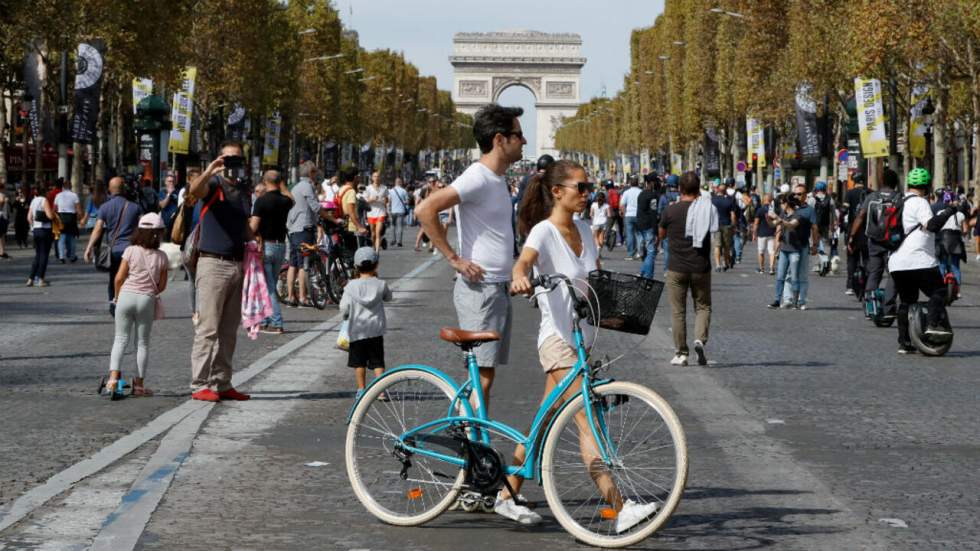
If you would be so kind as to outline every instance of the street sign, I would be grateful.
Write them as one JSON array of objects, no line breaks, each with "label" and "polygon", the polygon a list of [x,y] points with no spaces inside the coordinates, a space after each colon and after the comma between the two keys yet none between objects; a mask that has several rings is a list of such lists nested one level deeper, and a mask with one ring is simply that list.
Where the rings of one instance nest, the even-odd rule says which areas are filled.
[{"label": "street sign", "polygon": [[848,150],[846,149],[842,149],[838,151],[837,155],[837,159],[839,163],[843,163],[847,162],[848,158]]},{"label": "street sign", "polygon": [[746,163],[743,161],[738,161],[736,164],[736,171],[739,172],[745,172],[747,167]]},{"label": "street sign", "polygon": [[781,168],[775,168],[773,172],[773,178],[776,180],[781,180]]}]

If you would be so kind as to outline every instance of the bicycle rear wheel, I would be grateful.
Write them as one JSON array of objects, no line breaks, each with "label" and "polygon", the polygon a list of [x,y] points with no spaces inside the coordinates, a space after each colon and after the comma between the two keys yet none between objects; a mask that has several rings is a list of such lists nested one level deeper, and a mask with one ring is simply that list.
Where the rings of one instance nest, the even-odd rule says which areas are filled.
[{"label": "bicycle rear wheel", "polygon": [[[678,504],[686,483],[687,469],[686,440],[679,421],[667,402],[650,389],[633,383],[615,382],[593,389],[595,422],[611,456],[611,466],[605,465],[595,447],[585,412],[585,402],[580,394],[557,417],[545,440],[542,455],[542,481],[547,501],[558,522],[575,537],[591,545],[603,547],[620,547],[632,545],[650,536],[668,520]],[[628,509],[618,510],[617,501],[628,503],[637,523],[621,530],[618,525],[619,515]],[[580,425],[584,428],[586,437],[580,439]]]},{"label": "bicycle rear wheel", "polygon": [[[446,416],[455,392],[446,381],[425,371],[409,369],[385,376],[364,395],[354,410],[348,427],[345,449],[347,471],[354,493],[368,511],[384,522],[402,526],[415,526],[430,521],[448,508],[456,498],[464,481],[466,470],[451,464],[419,455],[411,455],[405,479],[400,475],[404,465],[394,454],[397,436],[406,430]],[[439,449],[441,453],[450,454],[449,450]],[[379,401],[381,396],[387,396],[387,401]]]},{"label": "bicycle rear wheel", "polygon": [[319,310],[324,310],[330,298],[330,285],[323,263],[319,258],[311,259],[309,270],[309,287],[312,304]]},{"label": "bicycle rear wheel", "polygon": [[328,292],[332,301],[337,304],[339,304],[343,294],[343,290],[349,280],[353,278],[353,266],[351,261],[342,254],[335,254],[330,261],[328,276]]},{"label": "bicycle rear wheel", "polygon": [[[276,292],[280,303],[285,304],[287,301],[289,295],[288,290],[288,267],[283,267],[279,272],[276,282]],[[294,292],[295,290],[296,283],[294,280]]]}]

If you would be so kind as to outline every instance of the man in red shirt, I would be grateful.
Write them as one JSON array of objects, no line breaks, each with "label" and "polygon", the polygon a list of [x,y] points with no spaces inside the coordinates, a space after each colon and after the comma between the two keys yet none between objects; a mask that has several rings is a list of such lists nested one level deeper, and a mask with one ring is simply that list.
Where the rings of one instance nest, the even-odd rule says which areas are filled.
[{"label": "man in red shirt", "polygon": [[610,213],[606,225],[606,235],[610,235],[614,228],[618,228],[618,243],[622,244],[624,235],[623,228],[623,220],[619,210],[620,204],[620,194],[610,179],[606,184],[606,199],[609,206]]}]

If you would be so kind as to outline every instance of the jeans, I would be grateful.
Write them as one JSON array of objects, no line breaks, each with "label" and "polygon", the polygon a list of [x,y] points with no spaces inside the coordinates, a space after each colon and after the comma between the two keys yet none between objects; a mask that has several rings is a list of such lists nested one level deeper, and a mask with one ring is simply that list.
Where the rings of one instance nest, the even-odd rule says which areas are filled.
[{"label": "jeans", "polygon": [[391,213],[390,219],[393,230],[392,239],[393,237],[393,244],[402,245],[406,215],[405,213]]},{"label": "jeans", "polygon": [[775,284],[775,289],[774,302],[792,302],[783,298],[786,280],[788,279],[790,284],[787,290],[791,295],[792,289],[798,286],[797,276],[798,276],[801,253],[797,252],[790,252],[781,250],[779,254]]},{"label": "jeans", "polygon": [[283,319],[281,313],[281,307],[276,290],[276,286],[278,281],[278,275],[285,259],[286,249],[285,243],[281,242],[265,242],[263,252],[263,265],[269,297],[273,312],[272,315],[263,320],[262,324],[267,325],[273,328],[283,328]]},{"label": "jeans", "polygon": [[891,272],[891,276],[895,283],[900,300],[897,319],[898,320],[899,344],[904,347],[912,347],[909,332],[908,312],[910,305],[916,302],[920,291],[928,297],[928,305],[927,326],[937,326],[947,316],[945,307],[946,289],[938,268],[926,268],[922,269]]},{"label": "jeans", "polygon": [[950,271],[952,272],[958,284],[962,284],[960,264],[960,259],[959,255],[952,255],[939,263],[940,272],[943,277],[945,277],[946,273]]},{"label": "jeans", "polygon": [[668,244],[669,240],[668,238],[664,238],[661,244],[661,248],[663,256],[663,261],[664,271],[666,272],[669,261],[669,248]]},{"label": "jeans", "polygon": [[58,252],[58,256],[63,260],[73,261],[77,259],[76,249],[75,245],[77,238],[76,236],[65,233],[61,233],[57,244]]},{"label": "jeans", "polygon": [[744,245],[744,241],[742,231],[738,229],[736,229],[733,234],[733,254],[735,262],[740,262],[742,257],[742,252]]},{"label": "jeans", "polygon": [[640,272],[642,276],[650,279],[654,279],[655,263],[657,252],[657,239],[654,227],[640,231],[639,233],[645,243],[646,254]]},{"label": "jeans", "polygon": [[635,216],[627,216],[625,219],[625,234],[626,247],[628,256],[635,256],[637,253],[637,241],[636,218]]},{"label": "jeans", "polygon": [[30,280],[44,279],[51,249],[53,241],[53,234],[51,228],[37,228],[33,230],[35,256],[32,264]]}]

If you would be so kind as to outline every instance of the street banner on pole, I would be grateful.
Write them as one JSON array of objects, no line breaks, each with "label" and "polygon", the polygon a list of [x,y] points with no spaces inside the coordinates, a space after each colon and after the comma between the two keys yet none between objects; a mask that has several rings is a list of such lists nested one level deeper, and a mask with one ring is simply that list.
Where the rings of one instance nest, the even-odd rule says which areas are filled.
[{"label": "street banner on pole", "polygon": [[[30,108],[28,116],[32,133],[35,143],[41,143],[43,139],[43,126],[41,122],[40,101],[43,91],[43,86],[46,79],[46,66],[44,62],[44,42],[40,40],[33,40],[28,43],[28,50],[24,57],[23,70],[27,94],[31,97]],[[24,139],[26,144],[26,133]]]},{"label": "street banner on pole", "polygon": [[929,91],[928,85],[924,84],[919,84],[913,87],[911,100],[912,106],[910,115],[910,133],[909,148],[911,156],[915,158],[924,158],[926,154],[926,144],[925,133],[926,127],[924,119],[923,121],[922,109],[926,102]]},{"label": "street banner on pole", "polygon": [[282,119],[280,114],[276,112],[271,117],[267,117],[265,121],[265,133],[262,160],[262,165],[273,166],[278,165],[278,158],[280,146],[280,136]]},{"label": "street banner on pole", "polygon": [[816,103],[810,98],[811,86],[807,83],[800,83],[797,88],[795,100],[799,147],[799,151],[803,162],[819,162],[821,154],[820,139],[816,113]]},{"label": "street banner on pole", "polygon": [[229,115],[227,121],[227,135],[228,139],[243,142],[246,134],[246,111],[244,107],[236,103],[232,111]]},{"label": "street banner on pole", "polygon": [[645,174],[646,173],[650,172],[650,156],[649,151],[645,150],[641,152],[640,156],[641,172]]},{"label": "street banner on pole", "polygon": [[95,142],[100,100],[105,44],[100,40],[93,40],[79,44],[78,48],[77,69],[74,88],[75,110],[72,125],[72,139],[77,142],[88,144]]},{"label": "street banner on pole", "polygon": [[705,129],[704,138],[704,168],[706,177],[719,177],[721,173],[721,163],[719,141],[715,127],[710,127]]},{"label": "street banner on pole", "polygon": [[176,92],[173,97],[172,112],[171,118],[172,122],[172,128],[169,141],[169,149],[176,154],[188,154],[190,148],[191,126],[193,111],[193,102],[197,70],[196,67],[187,67],[184,72],[180,91]]},{"label": "street banner on pole", "polygon": [[749,157],[746,162],[751,165],[752,161],[751,155],[756,154],[756,159],[757,167],[762,168],[766,167],[766,155],[764,135],[764,127],[755,119],[751,118],[747,118],[746,122],[747,136],[747,152]]},{"label": "street banner on pole", "polygon": [[855,92],[862,154],[864,158],[888,157],[888,142],[884,124],[885,120],[880,82],[876,79],[864,79],[855,77]]},{"label": "street banner on pole", "polygon": [[684,171],[683,166],[683,155],[676,153],[671,153],[671,174],[681,175]]},{"label": "street banner on pole", "polygon": [[153,88],[153,82],[151,79],[143,78],[134,78],[132,82],[132,93],[133,113],[136,114],[136,108],[140,101],[152,94]]}]

